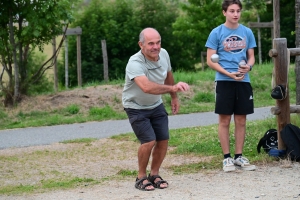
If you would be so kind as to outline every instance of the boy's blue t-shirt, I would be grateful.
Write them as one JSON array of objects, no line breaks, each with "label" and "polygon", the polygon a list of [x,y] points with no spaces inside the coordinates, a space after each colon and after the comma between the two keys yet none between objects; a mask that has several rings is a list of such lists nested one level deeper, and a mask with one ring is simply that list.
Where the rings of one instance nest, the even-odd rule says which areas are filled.
[{"label": "boy's blue t-shirt", "polygon": [[[223,68],[229,72],[238,72],[239,63],[241,60],[245,60],[247,64],[247,50],[256,47],[256,43],[255,38],[251,29],[241,24],[240,23],[237,29],[232,29],[228,28],[223,24],[212,30],[209,36],[205,46],[208,48],[214,49],[219,56],[219,63]],[[235,81],[235,80],[221,73],[216,72],[215,81]],[[250,82],[250,78],[248,72],[242,82]]]}]

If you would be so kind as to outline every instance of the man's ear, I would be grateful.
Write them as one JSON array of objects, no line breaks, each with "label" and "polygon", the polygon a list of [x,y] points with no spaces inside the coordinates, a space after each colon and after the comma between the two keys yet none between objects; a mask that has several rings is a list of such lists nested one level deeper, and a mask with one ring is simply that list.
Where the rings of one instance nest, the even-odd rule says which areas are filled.
[{"label": "man's ear", "polygon": [[142,50],[143,45],[144,44],[140,41],[139,40],[138,44]]}]

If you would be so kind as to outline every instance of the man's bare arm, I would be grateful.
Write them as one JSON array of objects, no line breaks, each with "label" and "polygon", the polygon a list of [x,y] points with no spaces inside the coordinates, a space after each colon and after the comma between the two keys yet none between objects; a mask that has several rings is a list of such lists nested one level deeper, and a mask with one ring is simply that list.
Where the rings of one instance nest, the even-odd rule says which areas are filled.
[{"label": "man's bare arm", "polygon": [[[140,87],[143,92],[151,94],[158,94],[175,93],[177,92],[189,90],[189,88],[188,84],[181,82],[178,83],[174,85],[174,79],[173,81],[173,85],[172,82],[172,81],[168,74],[165,84],[158,84],[149,80],[146,76],[139,76],[134,78],[135,83]],[[172,84],[172,85],[168,85],[170,84]]]}]

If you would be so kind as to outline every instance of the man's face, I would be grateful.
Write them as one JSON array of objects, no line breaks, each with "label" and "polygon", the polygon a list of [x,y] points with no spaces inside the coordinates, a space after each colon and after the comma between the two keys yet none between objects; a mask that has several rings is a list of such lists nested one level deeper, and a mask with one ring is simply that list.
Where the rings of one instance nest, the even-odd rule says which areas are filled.
[{"label": "man's face", "polygon": [[152,61],[157,61],[158,59],[161,47],[161,38],[157,31],[153,30],[148,30],[144,32],[144,39],[145,39],[143,43],[141,42],[139,42],[139,46],[140,46],[142,52],[146,58]]}]

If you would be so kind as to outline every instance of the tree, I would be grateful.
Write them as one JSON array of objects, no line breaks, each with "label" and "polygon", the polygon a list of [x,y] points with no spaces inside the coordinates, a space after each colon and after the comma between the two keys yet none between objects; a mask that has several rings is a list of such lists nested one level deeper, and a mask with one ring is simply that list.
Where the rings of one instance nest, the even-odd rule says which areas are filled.
[{"label": "tree", "polygon": [[188,0],[188,3],[183,3],[181,7],[183,12],[181,16],[177,18],[176,22],[173,25],[174,32],[173,30],[174,35],[181,39],[177,40],[178,44],[178,49],[185,49],[185,55],[190,61],[190,68],[194,68],[194,64],[199,63],[200,55],[201,51],[206,51],[205,44],[211,30],[221,24],[224,20],[224,16],[222,15],[221,0]]},{"label": "tree", "polygon": [[173,34],[174,30],[172,26],[176,19],[179,15],[179,10],[178,8],[179,4],[178,0],[151,0],[153,1],[145,0],[136,0],[136,7],[134,15],[138,17],[140,30],[141,30],[147,27],[152,27],[156,29],[160,33],[162,40],[162,48],[165,48],[168,52],[170,56],[171,64],[174,71],[179,70],[188,70],[190,66],[189,62],[190,58],[186,57],[184,52],[188,49],[181,48],[180,43],[181,43],[180,39]]},{"label": "tree", "polygon": [[[33,84],[37,84],[44,74],[44,72],[52,66],[43,65],[35,71],[30,70],[31,66],[28,64],[28,60],[35,48],[39,48],[43,52],[43,45],[50,42],[54,37],[62,33],[62,26],[66,23],[72,22],[72,5],[77,0],[4,0],[0,2],[0,59],[3,69],[0,75],[0,86],[4,96],[5,96],[5,105],[14,104],[20,99],[22,95],[27,93],[28,88]],[[4,80],[6,76],[8,80]]]},{"label": "tree", "polygon": [[[113,1],[109,0],[93,0],[83,11],[76,16],[76,19],[72,25],[74,27],[78,26],[82,27],[81,43],[82,73],[82,79],[83,83],[103,80],[103,62],[101,40],[106,40],[108,62],[109,74],[110,79],[123,79],[125,75],[125,67],[130,56],[139,50],[137,42],[138,34],[140,28],[137,24],[137,20],[133,14],[133,1],[129,0],[117,0]],[[77,81],[76,74],[77,65],[76,60],[76,38],[70,36],[69,43],[69,78],[70,88]],[[64,73],[59,74],[60,81],[64,81]]]},{"label": "tree", "polygon": [[[155,0],[151,1],[147,0],[93,0],[87,8],[82,11],[72,26],[81,26],[83,30],[81,37],[82,49],[82,78],[84,83],[99,81],[103,81],[103,61],[101,45],[101,40],[106,40],[108,62],[109,76],[111,80],[118,79],[123,79],[125,75],[125,68],[130,57],[140,50],[138,43],[140,31],[147,27],[152,27],[157,29],[161,35],[162,39],[162,47],[167,49],[171,58],[172,67],[175,69],[181,63],[177,61],[182,55],[183,50],[177,47],[178,42],[172,34],[172,24],[178,15],[177,1]],[[71,88],[76,79],[76,42],[74,38],[70,38],[69,43],[69,79]],[[64,73],[59,75],[61,81],[64,81]],[[184,58],[188,60],[190,58]]]}]

